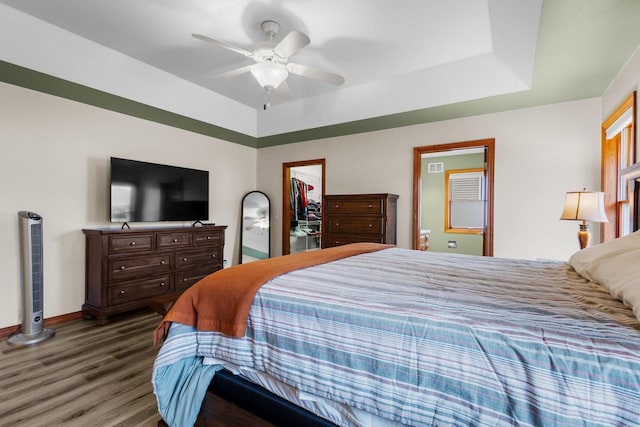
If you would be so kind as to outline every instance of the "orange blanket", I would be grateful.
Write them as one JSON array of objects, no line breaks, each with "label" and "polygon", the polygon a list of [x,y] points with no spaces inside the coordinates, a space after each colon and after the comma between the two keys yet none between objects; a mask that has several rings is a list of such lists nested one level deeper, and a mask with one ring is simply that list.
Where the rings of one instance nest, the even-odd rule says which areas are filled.
[{"label": "orange blanket", "polygon": [[261,286],[271,279],[288,272],[356,255],[385,249],[394,246],[374,243],[355,243],[321,250],[277,257],[239,265],[218,271],[204,278],[182,294],[170,309],[154,332],[154,344],[161,343],[166,337],[171,321],[192,326],[199,330],[218,331],[231,336],[242,337],[245,333],[249,311],[255,294]]}]

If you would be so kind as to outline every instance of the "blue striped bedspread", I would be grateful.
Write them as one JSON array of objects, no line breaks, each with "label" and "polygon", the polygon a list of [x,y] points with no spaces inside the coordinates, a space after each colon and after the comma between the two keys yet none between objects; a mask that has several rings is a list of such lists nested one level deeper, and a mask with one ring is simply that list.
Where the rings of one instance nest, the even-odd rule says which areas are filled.
[{"label": "blue striped bedspread", "polygon": [[[640,426],[640,325],[631,311],[599,285],[587,283],[566,264],[433,253],[393,248],[288,273],[266,283],[255,296],[245,337],[233,338],[174,324],[154,366],[153,381],[161,415],[179,426],[194,421],[207,385],[219,367],[202,365],[202,357],[211,357],[258,370],[300,390],[349,405],[411,426]],[[347,419],[339,424],[351,425]]]}]

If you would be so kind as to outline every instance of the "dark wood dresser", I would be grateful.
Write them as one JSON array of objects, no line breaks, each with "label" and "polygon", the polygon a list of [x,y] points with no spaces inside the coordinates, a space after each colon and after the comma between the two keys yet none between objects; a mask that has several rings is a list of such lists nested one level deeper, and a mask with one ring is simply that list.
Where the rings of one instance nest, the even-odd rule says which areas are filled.
[{"label": "dark wood dresser", "polygon": [[322,210],[323,222],[323,248],[332,247],[350,243],[365,242],[387,243],[396,244],[397,202],[398,194],[379,194],[324,195]]},{"label": "dark wood dresser", "polygon": [[107,324],[108,316],[146,306],[152,297],[184,290],[209,274],[223,268],[223,252],[226,226],[204,226],[202,227],[181,227],[143,228],[124,230],[110,228],[96,229],[83,229],[86,241],[85,292],[85,304],[81,307],[85,318],[95,317],[98,324]]}]

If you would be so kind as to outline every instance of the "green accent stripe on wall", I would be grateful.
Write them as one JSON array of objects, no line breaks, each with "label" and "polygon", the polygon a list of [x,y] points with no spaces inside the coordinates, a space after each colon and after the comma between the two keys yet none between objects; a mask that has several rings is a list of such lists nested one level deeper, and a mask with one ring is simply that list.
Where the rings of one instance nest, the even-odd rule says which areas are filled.
[{"label": "green accent stripe on wall", "polygon": [[187,117],[79,84],[2,61],[0,61],[0,80],[8,83],[140,118],[254,148],[260,148],[369,132],[499,112],[588,98],[598,96],[598,90],[588,86],[570,96],[557,92],[531,90],[411,111],[298,131],[256,138],[248,135]]},{"label": "green accent stripe on wall", "polygon": [[377,117],[355,121],[258,138],[258,144],[259,148],[293,143],[376,131],[461,118],[533,107],[562,102],[573,101],[597,96],[598,95],[580,93],[570,98],[558,96],[540,96],[530,91],[496,96],[458,103]]},{"label": "green accent stripe on wall", "polygon": [[258,139],[254,137],[164,110],[76,83],[12,64],[4,61],[0,61],[0,81],[87,104],[124,114],[224,140],[255,148],[258,148]]}]

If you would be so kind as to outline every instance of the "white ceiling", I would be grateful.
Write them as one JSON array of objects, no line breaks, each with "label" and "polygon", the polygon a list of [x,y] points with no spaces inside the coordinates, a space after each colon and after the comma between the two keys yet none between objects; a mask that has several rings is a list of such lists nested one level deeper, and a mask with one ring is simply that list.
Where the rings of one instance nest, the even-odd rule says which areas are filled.
[{"label": "white ceiling", "polygon": [[[197,0],[0,0],[0,56],[2,60],[255,137],[272,135],[431,107],[530,89],[532,79],[542,0],[405,0],[398,2],[383,0],[274,0],[270,1],[222,0],[211,1]],[[250,59],[191,37],[191,33],[199,33],[250,50],[266,40],[259,23],[268,19],[278,21],[282,28],[275,41],[279,40],[292,30],[298,30],[310,36],[311,42],[290,60],[343,75],[347,83],[339,87],[293,75],[288,77],[289,95],[284,97],[278,89],[271,98],[272,107],[264,111],[265,94],[249,73],[227,80],[207,78],[211,75],[253,63]]]}]

